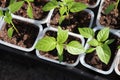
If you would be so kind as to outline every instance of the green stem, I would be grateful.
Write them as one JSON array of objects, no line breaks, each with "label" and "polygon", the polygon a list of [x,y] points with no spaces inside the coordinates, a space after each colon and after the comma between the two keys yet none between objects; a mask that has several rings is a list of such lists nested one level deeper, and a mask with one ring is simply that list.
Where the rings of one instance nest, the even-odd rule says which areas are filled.
[{"label": "green stem", "polygon": [[120,0],[117,0],[115,9],[119,8],[118,7],[118,3],[119,5]]},{"label": "green stem", "polygon": [[31,6],[30,2],[27,0],[26,2],[28,3],[28,7]]},{"label": "green stem", "polygon": [[19,32],[13,23],[14,22],[11,22],[12,26],[19,35]]}]

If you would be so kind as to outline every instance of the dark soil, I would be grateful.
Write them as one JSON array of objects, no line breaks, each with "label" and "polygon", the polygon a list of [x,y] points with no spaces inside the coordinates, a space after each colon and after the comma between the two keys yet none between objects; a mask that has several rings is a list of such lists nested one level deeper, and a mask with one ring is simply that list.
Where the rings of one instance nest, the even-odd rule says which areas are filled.
[{"label": "dark soil", "polygon": [[10,0],[0,0],[0,7],[4,8],[9,6],[9,4]]},{"label": "dark soil", "polygon": [[[33,16],[35,20],[41,20],[45,18],[48,14],[48,12],[45,12],[42,10],[43,6],[50,0],[33,0],[35,1],[31,3],[32,8],[33,12]],[[23,17],[28,18],[27,12],[27,8],[28,4],[25,2],[23,6],[22,6],[20,10],[15,13],[17,15],[19,15]],[[21,0],[17,0],[19,1]]]},{"label": "dark soil", "polygon": [[[67,52],[67,50],[64,50],[63,53],[64,53],[63,56],[63,62],[71,63],[75,63],[78,57],[78,55],[72,55]],[[40,50],[40,54],[46,57],[56,60],[58,60],[57,50],[55,48],[53,51],[45,52],[41,52]],[[80,42],[82,41],[78,38],[71,36],[69,36],[68,40],[64,43],[68,43],[73,40],[76,40]],[[50,31],[46,32],[46,35],[49,36],[56,37],[57,35],[57,33],[52,31]]]},{"label": "dark soil", "polygon": [[115,56],[117,52],[117,46],[120,45],[120,38],[117,37],[111,34],[109,38],[110,39],[115,39],[115,41],[111,44],[109,45],[111,50],[111,58],[108,64],[109,65],[107,65],[102,62],[101,62],[96,53],[96,51],[92,53],[86,55],[85,58],[86,63],[97,68],[105,71],[109,70]]},{"label": "dark soil", "polygon": [[98,0],[74,0],[77,2],[81,2],[91,5],[95,5],[97,1]]},{"label": "dark soil", "polygon": [[113,29],[120,29],[120,5],[119,3],[118,9],[115,9],[108,14],[106,14],[108,15],[104,14],[104,11],[107,7],[108,6],[112,3],[114,3],[118,0],[104,0],[105,2],[103,4],[103,8],[101,14],[100,21],[99,21],[101,25],[112,28]]},{"label": "dark soil", "polygon": [[17,45],[22,47],[29,48],[33,46],[31,45],[33,45],[35,40],[36,40],[38,33],[39,30],[38,27],[32,24],[25,22],[24,22],[17,20],[13,20],[13,22],[16,28],[18,29],[19,33],[19,34],[15,32],[17,31],[14,31],[14,33],[12,37],[13,38],[8,37],[7,32],[8,28],[12,26],[8,24],[4,24],[1,31],[0,32],[0,39],[6,42]]},{"label": "dark soil", "polygon": [[[72,32],[77,33],[79,33],[78,30],[79,27],[89,27],[90,22],[91,18],[91,15],[88,13],[84,11],[80,11],[82,12],[74,13],[70,13],[68,17],[67,15],[65,19],[60,26],[63,28],[61,29],[67,29]],[[60,16],[58,10],[59,9],[55,9],[55,10],[52,16],[50,23],[53,27],[57,28],[59,25],[58,21],[59,21]]]}]

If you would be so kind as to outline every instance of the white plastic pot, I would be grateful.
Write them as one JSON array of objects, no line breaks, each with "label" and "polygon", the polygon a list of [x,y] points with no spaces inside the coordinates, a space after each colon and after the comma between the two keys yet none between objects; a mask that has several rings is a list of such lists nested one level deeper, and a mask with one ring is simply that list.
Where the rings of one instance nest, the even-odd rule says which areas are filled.
[{"label": "white plastic pot", "polygon": [[[86,53],[85,53],[81,55],[80,58],[80,63],[87,68],[99,73],[106,75],[110,74],[110,72],[111,74],[114,68],[114,64],[115,58],[114,58],[109,70],[105,71],[94,67],[86,63],[85,60]],[[89,44],[88,43],[85,44],[85,49],[88,49],[89,48]],[[96,33],[97,30],[100,30],[100,28],[96,27],[93,29]],[[92,39],[88,39],[88,41],[86,42],[90,41]]]},{"label": "white plastic pot", "polygon": [[[103,4],[105,0],[101,0],[100,6],[98,12],[98,14],[96,20],[97,27],[102,28],[106,27],[102,25],[101,25],[99,21],[101,16],[101,12],[103,8]],[[111,32],[116,35],[120,37],[120,30],[116,29],[111,29]]]},{"label": "white plastic pot", "polygon": [[38,24],[43,24],[47,23],[49,19],[51,14],[52,14],[52,9],[51,12],[50,10],[48,14],[44,19],[40,20],[36,20],[28,18],[23,17],[18,15],[13,14],[11,15],[17,18],[23,19],[24,21],[24,19],[28,21],[29,22],[33,23],[34,22]]},{"label": "white plastic pot", "polygon": [[[37,23],[35,23],[37,22],[33,20],[31,21],[32,20],[27,21],[27,19],[24,19],[20,17],[15,18],[17,17],[13,16],[12,15],[13,19],[15,19],[20,20],[26,22],[36,25],[39,29],[39,31],[35,41],[32,47],[28,48],[24,48],[10,43],[0,40],[0,44],[2,44],[16,49],[24,51],[29,52],[33,50],[34,50],[34,48],[36,44],[39,37],[41,36],[43,29],[42,25],[41,25]],[[4,24],[7,24],[3,21],[5,20],[1,20],[0,25],[0,30],[2,28]]]},{"label": "white plastic pot", "polygon": [[[39,50],[36,50],[36,55],[40,58],[44,60],[48,61],[59,64],[73,67],[77,65],[79,62],[79,55],[75,63],[71,64],[64,62],[60,62],[57,60],[51,59],[47,57],[42,56],[39,52]],[[84,42],[84,38],[80,35],[79,35],[69,32],[69,35],[73,36],[80,39],[81,41],[82,46],[84,46],[85,40]],[[40,37],[40,39],[44,37],[45,33],[48,31],[56,31],[57,33],[57,29],[55,28],[49,27],[45,29],[44,29],[42,37]]]},{"label": "white plastic pot", "polygon": [[[91,28],[93,24],[94,16],[94,12],[93,11],[89,9],[87,9],[83,10],[91,15],[91,19],[88,27],[90,27]],[[52,27],[54,26],[50,25],[50,21],[52,17],[54,10],[55,9],[51,10],[51,12],[49,20],[48,20],[47,25],[48,27]]]},{"label": "white plastic pot", "polygon": [[94,5],[89,5],[89,8],[96,8],[99,4],[101,0],[97,0],[96,4]]},{"label": "white plastic pot", "polygon": [[114,67],[116,74],[118,74],[120,77],[120,70],[118,70],[118,66],[120,63],[120,50],[118,50],[118,52],[116,56],[115,63],[114,61],[115,65],[115,69]]},{"label": "white plastic pot", "polygon": [[25,19],[26,20],[30,22],[34,22],[38,24],[43,24],[47,23],[49,19],[51,14],[52,14],[52,10],[50,10],[47,15],[44,19],[38,20],[27,18],[17,15],[13,14],[11,15],[17,18]]}]

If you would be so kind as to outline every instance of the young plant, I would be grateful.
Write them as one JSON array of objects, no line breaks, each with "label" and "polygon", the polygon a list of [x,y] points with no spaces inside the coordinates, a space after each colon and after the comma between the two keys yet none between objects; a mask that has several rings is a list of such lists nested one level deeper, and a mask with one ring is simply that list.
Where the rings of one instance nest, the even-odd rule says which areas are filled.
[{"label": "young plant", "polygon": [[112,3],[106,8],[104,12],[106,13],[104,14],[109,14],[113,9],[117,9],[118,7],[118,3],[119,5],[120,0],[116,0],[118,1],[116,3]]},{"label": "young plant", "polygon": [[0,17],[3,17],[4,21],[7,23],[12,25],[13,26],[8,29],[8,33],[7,33],[10,38],[12,37],[14,30],[19,34],[19,32],[13,23],[11,13],[13,13],[19,10],[21,6],[23,3],[24,2],[15,2],[15,0],[10,0],[10,5],[8,6],[8,10],[2,11],[4,10],[0,10]]},{"label": "young plant", "polygon": [[52,0],[46,4],[43,8],[43,11],[47,11],[57,8],[59,9],[60,17],[59,22],[59,26],[65,18],[65,17],[70,15],[69,14],[71,11],[72,13],[81,11],[87,8],[88,6],[84,4],[79,2],[80,3],[73,1],[75,0],[62,0],[60,1]]},{"label": "young plant", "polygon": [[32,6],[31,6],[30,2],[34,2],[34,0],[22,0],[18,2],[21,3],[21,2],[24,3],[20,6],[22,7],[22,5],[23,5],[26,1],[28,5],[27,8],[27,13],[28,17],[33,18]]},{"label": "young plant", "polygon": [[74,55],[78,55],[85,52],[85,51],[82,45],[77,41],[75,41],[75,40],[68,43],[66,43],[66,42],[68,38],[68,31],[66,30],[62,30],[59,26],[58,29],[57,38],[52,37],[48,36],[46,36],[38,41],[36,47],[34,47],[38,50],[45,52],[51,51],[55,49],[56,48],[58,53],[59,61],[61,62],[63,59],[63,49],[67,50],[70,54]]},{"label": "young plant", "polygon": [[113,39],[108,39],[109,37],[109,28],[105,28],[99,31],[95,37],[95,35],[94,31],[90,28],[79,28],[79,30],[80,34],[84,36],[86,38],[90,38],[90,41],[86,42],[90,45],[90,48],[86,50],[86,53],[91,53],[96,50],[96,52],[99,58],[103,63],[108,64],[109,61],[111,57],[111,51],[109,45],[110,44],[115,40]]}]

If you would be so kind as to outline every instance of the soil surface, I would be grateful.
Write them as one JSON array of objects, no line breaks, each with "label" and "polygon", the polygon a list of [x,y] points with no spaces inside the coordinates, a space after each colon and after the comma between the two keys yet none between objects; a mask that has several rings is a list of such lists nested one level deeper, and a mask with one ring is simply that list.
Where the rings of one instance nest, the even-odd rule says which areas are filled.
[{"label": "soil surface", "polygon": [[[34,2],[31,2],[32,9],[33,13],[33,18],[37,20],[41,20],[45,18],[48,14],[48,12],[45,12],[42,10],[43,6],[50,0],[34,0]],[[25,2],[19,11],[16,12],[15,15],[19,15],[23,17],[28,18],[27,11],[28,4]],[[20,1],[22,0],[18,0],[16,1]]]},{"label": "soil surface", "polygon": [[17,31],[14,31],[12,38],[8,37],[7,32],[8,28],[12,26],[8,24],[4,24],[0,32],[0,39],[6,42],[17,45],[22,47],[29,48],[33,46],[31,45],[33,45],[35,40],[36,40],[38,33],[39,30],[37,26],[34,25],[29,23],[16,20],[13,20],[13,22],[16,28],[18,29],[19,33],[19,34],[15,32]]},{"label": "soil surface", "polygon": [[120,29],[120,2],[118,8],[119,9],[116,9],[112,10],[109,14],[105,14],[104,11],[110,4],[115,3],[116,3],[117,0],[104,0],[105,2],[103,4],[103,8],[101,14],[100,20],[99,21],[101,25],[112,28],[113,29]]},{"label": "soil surface", "polygon": [[4,8],[7,7],[8,7],[10,0],[0,0],[0,7]]},{"label": "soil surface", "polygon": [[98,0],[74,0],[77,2],[81,2],[86,3],[90,5],[95,5],[97,1]]},{"label": "soil surface", "polygon": [[[63,57],[63,62],[66,62],[70,64],[75,63],[78,57],[78,55],[72,55],[67,52],[68,51],[64,49],[63,54],[64,52]],[[41,52],[40,50],[40,54],[46,57],[56,60],[58,60],[57,50],[55,48],[53,51],[45,52]],[[46,33],[46,37],[47,36],[57,37],[57,33],[52,31],[47,31]],[[64,43],[68,43],[73,40],[76,40],[80,42],[82,41],[78,38],[71,36],[69,36],[67,41]]]},{"label": "soil surface", "polygon": [[101,62],[96,53],[96,51],[95,51],[92,53],[86,55],[85,58],[86,63],[99,69],[101,69],[105,71],[109,70],[113,61],[114,58],[117,52],[117,46],[120,45],[120,38],[117,37],[117,36],[110,34],[109,40],[110,39],[115,39],[115,41],[111,44],[109,46],[111,50],[111,58],[108,64],[109,65],[107,65],[102,62]]},{"label": "soil surface", "polygon": [[[61,29],[67,29],[72,32],[77,33],[79,33],[78,30],[79,27],[89,27],[90,22],[91,18],[91,15],[88,13],[84,11],[80,11],[82,12],[74,13],[70,13],[68,17],[67,15],[65,19],[60,26],[63,28]],[[59,9],[55,9],[55,10],[52,16],[50,23],[53,27],[57,28],[59,26],[59,22],[58,24],[60,16],[58,10]]]}]

